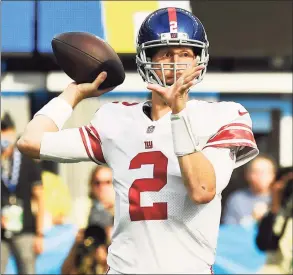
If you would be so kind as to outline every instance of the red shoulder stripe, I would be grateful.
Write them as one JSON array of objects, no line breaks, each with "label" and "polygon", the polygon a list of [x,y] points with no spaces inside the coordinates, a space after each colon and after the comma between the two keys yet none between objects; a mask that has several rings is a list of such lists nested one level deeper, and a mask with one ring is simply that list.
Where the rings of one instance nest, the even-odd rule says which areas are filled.
[{"label": "red shoulder stripe", "polygon": [[103,155],[100,138],[96,130],[92,125],[91,127],[85,126],[80,128],[79,127],[79,131],[84,145],[87,153],[90,159],[95,162],[99,164],[103,163],[107,163],[106,162]]},{"label": "red shoulder stripe", "polygon": [[104,158],[101,146],[101,142],[99,134],[93,126],[88,127],[87,125],[85,128],[85,129],[88,135],[90,141],[90,145],[93,153],[94,154],[93,157],[97,160],[102,163],[106,163],[105,159]]},{"label": "red shoulder stripe", "polygon": [[246,128],[250,130],[251,130],[253,129],[249,126],[243,123],[231,123],[226,125],[225,125],[221,127],[218,131],[219,132],[229,127],[238,126]]},{"label": "red shoulder stripe", "polygon": [[248,140],[255,143],[255,140],[253,134],[249,131],[244,130],[240,129],[226,129],[228,130],[224,130],[215,136],[208,140],[208,143],[227,140],[234,142],[231,140],[236,139],[241,139]]}]

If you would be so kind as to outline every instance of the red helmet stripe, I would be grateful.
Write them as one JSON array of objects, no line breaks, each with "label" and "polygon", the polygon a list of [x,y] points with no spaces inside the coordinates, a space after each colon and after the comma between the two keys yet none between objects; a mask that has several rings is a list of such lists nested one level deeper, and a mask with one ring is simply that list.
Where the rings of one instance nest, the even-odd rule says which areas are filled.
[{"label": "red helmet stripe", "polygon": [[176,8],[168,8],[168,15],[169,19],[170,31],[172,33],[177,32],[177,19]]}]

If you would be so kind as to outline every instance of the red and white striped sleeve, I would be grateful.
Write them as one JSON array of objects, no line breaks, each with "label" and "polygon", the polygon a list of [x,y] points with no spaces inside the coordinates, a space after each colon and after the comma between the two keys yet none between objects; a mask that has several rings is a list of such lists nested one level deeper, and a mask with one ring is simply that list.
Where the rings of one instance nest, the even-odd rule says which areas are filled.
[{"label": "red and white striped sleeve", "polygon": [[91,123],[90,125],[79,128],[80,135],[85,148],[87,154],[90,159],[98,164],[105,164],[106,162],[102,151],[101,140],[101,139],[97,130]]},{"label": "red and white striped sleeve", "polygon": [[234,120],[222,126],[207,142],[204,148],[234,148],[236,152],[236,168],[246,163],[258,155],[259,151],[257,147],[252,129],[252,123],[249,114],[246,110],[237,110],[239,116]]},{"label": "red and white striped sleeve", "polygon": [[[74,128],[66,129],[56,132],[52,132],[44,133],[41,144],[40,157],[41,159],[59,162],[68,163],[72,163],[88,161],[92,161],[98,164],[106,164],[106,162],[102,150],[102,144],[100,136],[98,132],[97,127],[99,125],[100,119],[99,114],[98,116],[99,111],[98,110],[89,125],[78,128]],[[96,127],[92,125],[94,123]]]}]

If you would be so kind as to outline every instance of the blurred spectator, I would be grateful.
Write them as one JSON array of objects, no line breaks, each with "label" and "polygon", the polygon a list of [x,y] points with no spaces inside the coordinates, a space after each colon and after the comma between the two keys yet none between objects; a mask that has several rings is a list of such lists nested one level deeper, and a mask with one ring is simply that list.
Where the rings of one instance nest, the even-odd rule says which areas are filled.
[{"label": "blurred spectator", "polygon": [[247,164],[247,169],[245,172],[245,178],[248,184],[248,187],[244,189],[236,191],[228,197],[224,213],[223,223],[228,224],[250,224],[251,222],[260,220],[268,210],[268,207],[271,200],[270,187],[273,182],[275,181],[277,166],[274,159],[269,156],[260,153],[254,160]]},{"label": "blurred spectator", "polygon": [[98,166],[93,169],[90,177],[89,186],[89,193],[88,197],[79,199],[74,203],[73,212],[73,221],[76,222],[79,228],[85,228],[89,225],[98,225],[106,229],[110,236],[112,228],[114,212],[115,194],[112,182],[113,178],[112,171],[109,167],[105,166]]},{"label": "blurred spectator", "polygon": [[93,171],[91,179],[91,184],[90,188],[91,190],[89,195],[92,200],[92,204],[91,209],[89,214],[88,225],[97,225],[102,227],[106,230],[109,235],[109,239],[113,224],[115,198],[115,194],[112,181],[113,180],[112,171],[110,168],[103,166],[99,166]]},{"label": "blurred spectator", "polygon": [[81,238],[77,238],[75,243],[72,248],[62,267],[62,274],[105,274],[108,268],[107,263],[107,239],[105,230],[101,227],[96,225],[92,225],[85,229],[84,234]]},{"label": "blurred spectator", "polygon": [[260,274],[292,274],[293,269],[292,268],[293,261],[292,256],[292,249],[293,245],[292,238],[293,193],[293,172],[292,167],[283,172],[281,177],[272,185],[272,201],[270,210],[259,223],[259,228],[256,242],[259,249],[263,251],[267,251],[267,260],[265,266],[260,270]]},{"label": "blurred spectator", "polygon": [[[107,248],[111,241],[111,237],[114,219],[114,214],[115,194],[112,182],[113,178],[111,169],[105,166],[96,166],[91,174],[89,185],[89,196],[83,199],[79,199],[75,206],[77,221],[80,229],[77,235],[75,243],[72,248],[62,267],[62,274],[101,274],[106,272],[107,268],[106,260],[107,254]],[[92,239],[93,238],[98,239],[93,246],[88,246],[88,239],[90,233]],[[96,273],[86,273],[89,272],[94,269]],[[78,218],[80,215],[86,219],[82,219]],[[90,232],[94,232],[95,227],[97,231],[94,233]],[[90,268],[93,264],[95,267]]]},{"label": "blurred spectator", "polygon": [[[4,274],[10,253],[14,255],[17,265],[19,274],[35,274],[35,266],[36,254],[43,252],[43,232],[44,210],[44,201],[43,188],[41,178],[41,170],[39,164],[19,152],[15,145],[17,138],[16,129],[10,115],[6,113],[1,120],[1,233],[2,237],[1,244],[1,273]],[[37,207],[36,216],[33,215],[32,209],[33,201]]]}]

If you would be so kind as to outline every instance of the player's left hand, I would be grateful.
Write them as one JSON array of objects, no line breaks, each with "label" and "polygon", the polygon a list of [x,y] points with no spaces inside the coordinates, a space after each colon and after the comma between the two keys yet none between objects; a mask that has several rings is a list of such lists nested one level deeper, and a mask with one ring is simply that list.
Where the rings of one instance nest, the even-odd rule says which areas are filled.
[{"label": "player's left hand", "polygon": [[147,88],[153,91],[158,93],[164,100],[172,110],[172,114],[178,113],[186,107],[186,103],[188,99],[188,95],[189,89],[197,83],[197,78],[201,73],[201,72],[206,66],[202,65],[197,66],[197,58],[191,64],[190,68],[186,69],[183,73],[173,85],[169,87],[163,87],[157,84],[148,84]]}]

